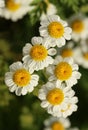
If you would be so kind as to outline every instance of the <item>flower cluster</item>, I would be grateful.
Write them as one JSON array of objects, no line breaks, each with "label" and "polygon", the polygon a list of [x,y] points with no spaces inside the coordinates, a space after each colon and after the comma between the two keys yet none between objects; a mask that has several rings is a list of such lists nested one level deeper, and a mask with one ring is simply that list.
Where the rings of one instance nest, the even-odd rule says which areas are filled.
[{"label": "flower cluster", "polygon": [[[72,90],[73,85],[77,84],[77,80],[80,79],[81,75],[78,71],[78,66],[71,57],[63,57],[59,54],[57,54],[58,47],[59,49],[66,44],[66,40],[70,40],[71,39],[71,35],[72,29],[68,26],[67,22],[62,20],[59,16],[55,15],[49,15],[51,16],[47,16],[47,18],[41,21],[41,25],[39,28],[40,35],[41,36],[37,37],[36,36],[31,39],[31,43],[27,43],[23,48],[23,55],[22,62],[18,61],[10,65],[10,72],[5,73],[5,82],[6,84],[9,88],[10,92],[15,92],[18,96],[27,94],[27,92],[31,92],[35,89],[33,88],[40,86],[38,90],[38,97],[41,101],[41,106],[46,109],[48,113],[56,117],[63,117],[65,118],[70,115],[75,111],[77,110],[77,106],[76,103],[78,102],[78,98],[75,95],[75,93],[73,89]],[[43,75],[45,75],[46,80],[41,79],[41,76],[39,72],[42,72]],[[43,82],[40,81],[43,80]]]}]

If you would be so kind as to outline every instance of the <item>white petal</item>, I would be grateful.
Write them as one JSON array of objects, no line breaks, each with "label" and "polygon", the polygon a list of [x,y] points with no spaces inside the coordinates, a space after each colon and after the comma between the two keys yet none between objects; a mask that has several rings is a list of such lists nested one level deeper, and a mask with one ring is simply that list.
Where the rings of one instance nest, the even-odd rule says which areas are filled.
[{"label": "white petal", "polygon": [[12,85],[14,86],[9,87],[10,92],[14,92],[15,91],[17,86],[16,85]]},{"label": "white petal", "polygon": [[56,83],[56,87],[59,88],[60,88],[62,81],[61,80],[57,80]]},{"label": "white petal", "polygon": [[60,21],[60,17],[56,15],[49,15],[48,18],[49,22],[57,21],[58,23]]},{"label": "white petal", "polygon": [[45,100],[46,99],[46,95],[44,93],[40,93],[38,97],[40,98],[38,99]]},{"label": "white petal", "polygon": [[5,82],[8,87],[11,86],[15,85],[14,84],[13,80],[11,79],[5,79]]},{"label": "white petal", "polygon": [[57,42],[57,46],[60,47],[64,46],[65,44],[65,39],[66,38],[62,37],[58,39]]},{"label": "white petal", "polygon": [[68,25],[66,21],[63,21],[61,18],[60,20],[61,24],[65,27]]},{"label": "white petal", "polygon": [[71,65],[73,65],[74,61],[73,62],[73,58],[69,57],[70,58],[64,58],[64,62],[66,62],[70,64]]},{"label": "white petal", "polygon": [[64,37],[66,40],[70,40],[71,38],[71,34],[66,33],[65,32]]},{"label": "white petal", "polygon": [[60,55],[59,56],[58,54],[55,58],[54,64],[56,65],[64,60],[63,59]]},{"label": "white petal", "polygon": [[20,87],[18,87],[15,92],[17,96],[20,96],[21,94],[22,88]]},{"label": "white petal", "polygon": [[33,45],[37,44],[41,44],[42,42],[42,37],[33,37],[31,41]]},{"label": "white petal", "polygon": [[27,94],[27,90],[26,87],[23,87],[22,89],[22,93],[21,91],[22,95],[26,95]]},{"label": "white petal", "polygon": [[23,47],[23,55],[29,55],[30,50],[32,47],[32,45],[28,43]]},{"label": "white petal", "polygon": [[52,56],[56,54],[57,53],[56,49],[52,48],[48,50],[48,54]]},{"label": "white petal", "polygon": [[72,67],[73,70],[78,70],[79,68],[77,64],[73,64]]},{"label": "white petal", "polygon": [[43,101],[41,104],[41,107],[45,108],[50,104],[46,101]]},{"label": "white petal", "polygon": [[23,65],[22,63],[18,61],[19,62],[16,62],[11,65],[10,66],[10,71],[17,71],[15,70],[20,69],[24,66]]},{"label": "white petal", "polygon": [[81,73],[76,71],[75,70],[72,74],[73,77],[77,79],[80,79],[81,75]]},{"label": "white petal", "polygon": [[72,32],[72,29],[69,27],[65,27],[64,31],[66,32],[64,33],[68,33],[67,34]]},{"label": "white petal", "polygon": [[42,20],[40,23],[41,25],[48,26],[49,22],[45,19],[46,20]]}]

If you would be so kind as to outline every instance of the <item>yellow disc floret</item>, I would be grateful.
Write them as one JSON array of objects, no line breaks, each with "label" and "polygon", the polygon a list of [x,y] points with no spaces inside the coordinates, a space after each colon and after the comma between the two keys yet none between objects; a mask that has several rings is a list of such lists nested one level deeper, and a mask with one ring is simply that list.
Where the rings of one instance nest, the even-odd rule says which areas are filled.
[{"label": "yellow disc floret", "polygon": [[14,0],[7,0],[6,2],[6,6],[9,10],[13,12],[19,9],[20,7],[20,3],[15,3]]},{"label": "yellow disc floret", "polygon": [[47,97],[46,97],[49,103],[53,105],[57,105],[61,104],[64,98],[64,94],[62,90],[58,88],[53,88],[55,89],[50,90],[47,95]]},{"label": "yellow disc floret", "polygon": [[70,49],[64,49],[64,51],[63,49],[61,53],[62,57],[65,57],[63,58],[68,57],[74,56],[73,55],[73,51]]},{"label": "yellow disc floret", "polygon": [[58,64],[55,69],[55,76],[60,80],[64,80],[62,81],[69,79],[71,77],[72,73],[72,69],[71,65],[66,62],[62,62]]},{"label": "yellow disc floret", "polygon": [[76,20],[72,23],[72,27],[73,31],[75,31],[77,33],[81,33],[83,31],[84,27],[84,25],[82,21],[80,20]]},{"label": "yellow disc floret", "polygon": [[88,61],[88,53],[84,53],[84,55],[83,55],[86,61],[87,59]]},{"label": "yellow disc floret", "polygon": [[13,80],[15,83],[16,84],[20,87],[23,87],[29,84],[31,79],[31,75],[30,74],[27,70],[23,69],[20,69],[16,71],[13,75]]},{"label": "yellow disc floret", "polygon": [[48,54],[47,50],[44,46],[36,44],[37,45],[34,45],[31,49],[30,54],[33,59],[37,61],[41,61],[45,59],[46,58]]},{"label": "yellow disc floret", "polygon": [[59,38],[63,36],[64,32],[64,28],[62,24],[59,22],[51,22],[48,26],[48,31],[51,37],[55,38]]},{"label": "yellow disc floret", "polygon": [[58,122],[54,122],[51,127],[52,129],[53,130],[65,130],[63,125],[61,124],[63,123]]}]

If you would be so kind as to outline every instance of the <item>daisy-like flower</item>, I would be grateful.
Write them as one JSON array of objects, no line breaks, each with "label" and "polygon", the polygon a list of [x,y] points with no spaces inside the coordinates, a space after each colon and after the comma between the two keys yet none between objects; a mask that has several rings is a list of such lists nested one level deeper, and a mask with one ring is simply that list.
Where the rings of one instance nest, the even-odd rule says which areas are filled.
[{"label": "daisy-like flower", "polygon": [[68,92],[68,95],[66,96],[69,96],[69,100],[67,102],[67,107],[60,110],[59,109],[59,108],[55,110],[54,109],[53,115],[55,116],[59,115],[56,113],[60,113],[63,115],[61,116],[65,118],[69,116],[74,112],[77,111],[78,106],[76,104],[78,101],[78,99],[75,95],[74,97],[75,93],[72,89],[69,93],[68,90],[69,90],[67,87],[66,92]]},{"label": "daisy-like flower", "polygon": [[74,41],[78,41],[84,39],[86,39],[88,36],[88,18],[85,17],[81,14],[77,14],[79,15],[75,15],[70,18],[69,22],[72,29],[72,38]]},{"label": "daisy-like flower", "polygon": [[[82,66],[82,67],[87,69],[88,67],[88,45],[84,45],[82,49],[82,45],[81,47],[76,47],[74,50],[74,59],[76,63]],[[84,46],[85,46],[85,47],[84,48]]]},{"label": "daisy-like flower", "polygon": [[10,66],[10,72],[7,72],[5,75],[5,82],[6,84],[9,88],[10,92],[14,92],[15,90],[16,95],[20,96],[21,94],[24,95],[28,93],[26,92],[32,92],[35,86],[37,86],[39,78],[39,76],[35,74],[33,74],[33,70],[31,68],[27,68],[25,65],[18,61],[19,62],[16,62],[11,65]]},{"label": "daisy-like flower", "polygon": [[65,84],[63,84],[59,85],[58,83],[54,82],[49,82],[44,85],[42,87],[39,91],[39,95],[38,96],[41,101],[42,99],[41,107],[46,108],[49,114],[50,114],[57,117],[61,117],[63,116],[64,118],[63,111],[64,110],[68,108],[68,103],[71,97],[71,94],[72,96],[74,92],[70,87],[66,87]]},{"label": "daisy-like flower", "polygon": [[71,38],[71,33],[72,31],[70,27],[69,28],[67,23],[68,22],[66,22],[61,19],[60,18],[59,16],[55,15],[49,15],[51,16],[46,16],[48,17],[44,20],[42,20],[40,24],[41,24],[40,28],[39,29],[41,37],[42,36],[52,41],[49,43],[49,46],[53,47],[51,46],[56,46],[57,45],[59,47],[63,47],[61,46],[65,45],[65,41],[68,40],[72,39]]},{"label": "daisy-like flower", "polygon": [[67,119],[63,118],[49,117],[51,118],[49,118],[44,121],[45,129],[43,130],[64,130],[70,127],[70,122],[68,118]]},{"label": "daisy-like flower", "polygon": [[13,21],[18,21],[16,20],[20,19],[29,12],[32,8],[29,4],[33,1],[31,0],[6,0],[5,5],[4,9],[3,7],[0,14],[0,16],[6,18],[7,19],[11,19]]},{"label": "daisy-like flower", "polygon": [[44,39],[41,37],[33,37],[31,41],[32,42],[32,46],[30,43],[27,43],[23,48],[23,55],[24,55],[23,59],[22,59],[24,63],[28,65],[28,66],[33,68],[33,69],[38,71],[39,70],[43,69],[43,68],[48,66],[48,65],[53,63],[54,60],[52,59],[54,58],[50,57],[56,54],[56,49],[48,47],[48,43],[49,41],[45,39]]},{"label": "daisy-like flower", "polygon": [[58,55],[59,56],[56,56],[55,60],[53,64],[54,65],[52,65],[48,67],[47,67],[46,71],[48,75],[49,74],[50,75],[49,80],[50,81],[55,81],[60,84],[64,82],[65,82],[67,86],[71,87],[77,83],[77,79],[80,79],[81,74],[78,72],[78,66],[76,63],[75,65],[72,58],[62,58],[62,57]]},{"label": "daisy-like flower", "polygon": [[44,20],[47,16],[47,15],[51,15],[56,14],[57,10],[55,6],[56,5],[54,5],[47,0],[45,0],[47,7],[46,8],[46,12],[47,13],[43,12],[40,18],[40,20]]}]

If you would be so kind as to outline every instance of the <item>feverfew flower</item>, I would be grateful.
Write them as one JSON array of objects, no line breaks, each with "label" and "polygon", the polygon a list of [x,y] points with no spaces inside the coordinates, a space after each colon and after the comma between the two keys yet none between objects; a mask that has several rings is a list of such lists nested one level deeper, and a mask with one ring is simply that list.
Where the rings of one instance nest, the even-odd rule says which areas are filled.
[{"label": "feverfew flower", "polygon": [[55,81],[61,85],[61,83],[65,82],[67,86],[71,87],[77,83],[77,79],[80,79],[81,74],[78,72],[78,65],[74,63],[72,58],[62,58],[62,57],[58,55],[59,56],[56,56],[55,60],[53,64],[54,65],[49,66],[48,68],[47,66],[46,72],[47,70],[47,74],[49,74],[50,78],[49,76],[49,81]]},{"label": "feverfew flower", "polygon": [[6,84],[9,88],[10,92],[14,92],[15,90],[16,95],[20,96],[22,93],[22,95],[26,95],[28,91],[29,92],[32,92],[35,86],[37,86],[39,78],[39,76],[35,74],[33,74],[33,70],[31,68],[27,68],[25,65],[20,62],[16,62],[11,65],[10,66],[10,72],[7,72],[5,75],[5,82]]},{"label": "feverfew flower", "polygon": [[70,27],[69,28],[67,23],[68,22],[66,22],[61,19],[60,18],[59,16],[55,15],[54,15],[47,16],[47,19],[41,21],[40,25],[41,23],[41,25],[39,29],[40,33],[40,35],[48,39],[48,40],[52,40],[51,41],[49,44],[48,42],[49,46],[53,47],[51,46],[56,46],[57,45],[59,47],[63,47],[61,46],[65,45],[65,41],[68,40],[72,39],[71,38],[71,33],[72,31]]},{"label": "feverfew flower", "polygon": [[75,15],[70,18],[69,22],[72,29],[72,39],[75,41],[83,40],[87,38],[88,36],[88,18],[85,17],[81,14],[77,14],[79,15]]},{"label": "feverfew flower", "polygon": [[29,12],[32,8],[29,4],[33,1],[31,0],[6,0],[6,2],[5,7],[1,9],[1,11],[0,16],[6,18],[7,19],[11,19],[13,21],[18,21],[16,20],[20,19]]},{"label": "feverfew flower", "polygon": [[72,100],[69,98],[72,98],[71,94],[72,96],[74,92],[70,87],[66,87],[65,84],[61,84],[61,85],[55,82],[49,82],[44,85],[42,87],[39,91],[39,92],[38,96],[41,101],[42,99],[41,107],[46,108],[46,109],[48,112],[50,114],[57,117],[61,117],[63,116],[64,118],[63,112],[63,108],[65,111],[68,107],[69,100]]},{"label": "feverfew flower", "polygon": [[[82,48],[81,47],[77,47],[74,49],[74,59],[76,63],[82,66],[82,67],[87,69],[88,68],[88,45],[86,47]],[[85,49],[86,48],[86,49]],[[85,51],[84,51],[85,50]]]},{"label": "feverfew flower", "polygon": [[38,70],[36,71],[43,69],[43,68],[48,66],[48,65],[53,63],[54,60],[52,59],[54,58],[50,57],[56,54],[56,49],[48,47],[48,43],[49,41],[45,39],[44,39],[41,37],[33,37],[31,41],[32,42],[32,46],[30,43],[27,43],[23,48],[23,55],[24,55],[23,59],[22,59],[25,64],[27,64],[27,65],[35,70]]},{"label": "feverfew flower", "polygon": [[63,118],[49,117],[51,118],[49,118],[44,121],[45,129],[43,130],[64,130],[70,127],[70,122],[68,118],[67,119]]},{"label": "feverfew flower", "polygon": [[68,92],[68,90],[70,89],[66,89],[66,93],[67,91],[69,96],[69,99],[67,103],[67,108],[64,108],[59,111],[59,109],[54,110],[53,115],[56,116],[57,116],[59,112],[62,112],[62,117],[66,118],[66,117],[70,116],[73,112],[77,111],[78,106],[75,104],[78,102],[78,98],[75,96],[74,97],[75,93],[73,90],[72,90]]}]

